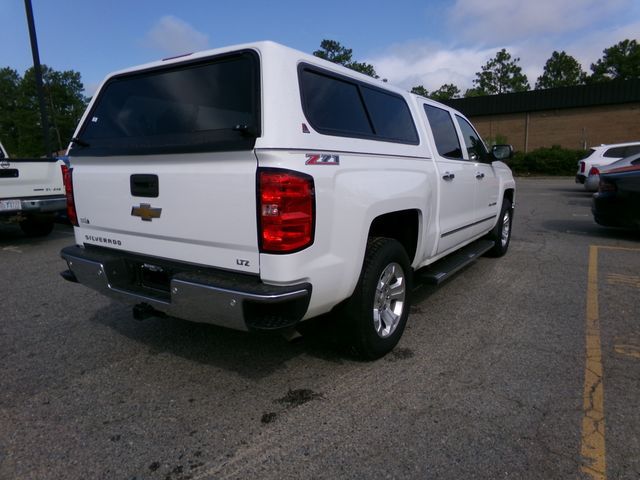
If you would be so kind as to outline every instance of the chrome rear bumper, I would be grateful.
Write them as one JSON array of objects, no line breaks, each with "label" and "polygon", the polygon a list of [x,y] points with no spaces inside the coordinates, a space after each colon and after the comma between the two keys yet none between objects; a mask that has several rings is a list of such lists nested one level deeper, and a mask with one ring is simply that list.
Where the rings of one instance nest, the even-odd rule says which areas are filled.
[{"label": "chrome rear bumper", "polygon": [[78,282],[105,295],[130,304],[141,304],[168,315],[197,322],[213,324],[239,330],[275,330],[293,326],[301,320],[306,312],[311,294],[311,285],[306,283],[289,286],[273,286],[262,283],[258,277],[207,268],[199,269],[190,266],[178,272],[180,264],[171,264],[167,269],[170,273],[166,289],[149,288],[140,282],[140,276],[136,272],[137,265],[162,264],[166,261],[104,249],[89,249],[73,246],[62,249],[61,255],[67,262],[69,270],[61,275],[67,280]]}]

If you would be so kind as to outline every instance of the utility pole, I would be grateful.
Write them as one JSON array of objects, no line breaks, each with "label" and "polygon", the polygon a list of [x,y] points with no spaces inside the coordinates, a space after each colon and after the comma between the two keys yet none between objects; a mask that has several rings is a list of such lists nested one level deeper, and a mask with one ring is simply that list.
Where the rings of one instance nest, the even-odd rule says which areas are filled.
[{"label": "utility pole", "polygon": [[41,121],[45,151],[45,154],[48,158],[51,154],[49,134],[49,129],[43,85],[42,75],[36,34],[31,0],[25,0],[25,7],[29,31],[33,60],[34,71],[36,82],[36,86],[41,116]]}]

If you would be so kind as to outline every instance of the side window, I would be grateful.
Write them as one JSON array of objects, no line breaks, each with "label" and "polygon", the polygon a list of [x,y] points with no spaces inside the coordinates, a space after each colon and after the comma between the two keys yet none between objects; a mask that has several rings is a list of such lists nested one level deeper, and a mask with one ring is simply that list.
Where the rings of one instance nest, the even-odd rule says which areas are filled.
[{"label": "side window", "polygon": [[301,74],[301,83],[305,112],[311,124],[318,130],[323,130],[346,134],[374,135],[370,124],[356,84],[320,74],[316,72],[304,69]]},{"label": "side window", "polygon": [[628,147],[613,147],[615,148],[608,149],[603,155],[604,157],[611,158],[621,158],[625,156],[626,148]]},{"label": "side window", "polygon": [[475,162],[484,160],[488,153],[483,142],[477,133],[468,121],[456,114],[456,119],[462,132],[463,138],[468,154],[470,160]]},{"label": "side window", "polygon": [[449,112],[440,108],[425,104],[424,108],[433,133],[438,153],[442,156],[455,159],[463,159],[462,151],[460,146],[459,139],[453,121]]},{"label": "side window", "polygon": [[638,153],[640,153],[640,145],[634,145],[626,147],[625,152],[625,156],[629,156],[634,155]]},{"label": "side window", "polygon": [[420,140],[409,108],[402,96],[334,73],[320,71],[313,67],[303,65],[299,70],[300,84],[303,110],[308,120],[313,127],[323,134],[359,138],[367,138],[382,141],[418,145]]},{"label": "side window", "polygon": [[416,130],[408,107],[404,100],[400,97],[374,89],[362,87],[362,92],[366,107],[371,117],[375,134],[378,136],[392,140],[408,143],[418,143],[418,139]]}]

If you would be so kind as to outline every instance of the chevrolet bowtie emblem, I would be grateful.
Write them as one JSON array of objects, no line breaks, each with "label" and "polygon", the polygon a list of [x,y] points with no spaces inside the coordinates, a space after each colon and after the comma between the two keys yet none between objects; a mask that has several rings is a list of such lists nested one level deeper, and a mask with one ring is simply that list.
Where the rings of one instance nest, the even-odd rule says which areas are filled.
[{"label": "chevrolet bowtie emblem", "polygon": [[137,208],[136,206],[132,207],[131,214],[133,216],[139,216],[144,221],[150,221],[154,218],[160,218],[162,209],[160,208],[153,208],[150,204],[146,204],[142,203]]}]

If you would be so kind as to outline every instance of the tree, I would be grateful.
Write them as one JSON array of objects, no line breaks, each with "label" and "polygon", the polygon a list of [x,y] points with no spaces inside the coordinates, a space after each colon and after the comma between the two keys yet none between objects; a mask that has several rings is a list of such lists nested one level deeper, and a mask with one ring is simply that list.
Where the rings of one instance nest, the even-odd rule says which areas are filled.
[{"label": "tree", "polygon": [[0,69],[0,138],[8,152],[12,152],[16,151],[17,128],[16,121],[16,112],[18,108],[18,93],[20,81],[20,77],[17,71],[7,67]]},{"label": "tree", "polygon": [[429,97],[429,93],[427,89],[422,85],[417,85],[419,86],[415,86],[411,89],[411,93],[425,97]]},{"label": "tree", "polygon": [[432,93],[429,97],[437,101],[450,100],[450,99],[459,98],[461,92],[457,86],[453,84],[444,84]]},{"label": "tree", "polygon": [[594,64],[591,64],[592,75],[589,79],[590,82],[597,82],[615,79],[626,80],[640,78],[640,46],[636,40],[625,39],[617,44],[603,50],[603,57]]},{"label": "tree", "polygon": [[[40,113],[33,68],[27,70],[22,78],[13,70],[7,68],[0,70],[0,135],[11,156],[40,156],[44,154],[43,147]],[[79,72],[72,71],[56,71],[42,64],[45,102],[50,123],[50,143],[57,151],[65,149],[88,102],[83,94],[83,86]]]},{"label": "tree", "polygon": [[489,95],[525,91],[530,89],[527,77],[522,73],[522,69],[518,64],[520,58],[512,58],[505,48],[497,52],[496,56],[488,61],[485,65],[481,67],[482,71],[476,73],[476,79],[472,80],[475,87],[475,91],[481,95]]},{"label": "tree", "polygon": [[466,98],[477,97],[486,95],[486,93],[485,93],[478,88],[470,88],[465,91],[464,98]]},{"label": "tree", "polygon": [[586,75],[578,61],[573,57],[564,51],[560,52],[554,51],[545,64],[542,75],[537,80],[535,88],[540,89],[580,85],[584,84],[586,79]]},{"label": "tree", "polygon": [[343,46],[338,42],[333,40],[325,39],[321,41],[320,49],[313,52],[313,55],[344,66],[351,69],[370,76],[374,78],[379,78],[373,65],[352,60],[352,50]]}]

